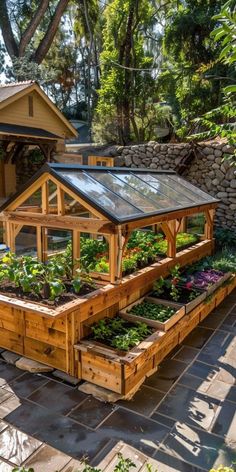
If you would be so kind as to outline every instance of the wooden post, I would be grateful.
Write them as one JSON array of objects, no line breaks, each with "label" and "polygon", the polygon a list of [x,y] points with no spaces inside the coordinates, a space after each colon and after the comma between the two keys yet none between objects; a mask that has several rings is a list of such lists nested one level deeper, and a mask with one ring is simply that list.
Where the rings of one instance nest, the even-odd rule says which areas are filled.
[{"label": "wooden post", "polygon": [[205,239],[212,240],[213,238],[213,232],[214,218],[215,210],[213,209],[209,210],[208,209],[205,213],[206,220],[205,224],[204,235]]},{"label": "wooden post", "polygon": [[65,213],[65,208],[64,195],[64,191],[58,184],[57,189],[57,203],[58,215],[64,215]]},{"label": "wooden post", "polygon": [[44,214],[48,214],[49,212],[49,202],[48,187],[48,183],[46,180],[42,185],[42,213]]},{"label": "wooden post", "polygon": [[187,217],[183,217],[180,219],[180,223],[179,227],[178,232],[185,232],[183,233],[187,232]]},{"label": "wooden post", "polygon": [[114,284],[116,282],[117,266],[117,254],[118,240],[117,235],[111,234],[109,240],[109,268],[110,278],[110,282]]},{"label": "wooden post", "polygon": [[42,233],[41,226],[37,226],[36,228],[37,244],[37,256],[39,261],[42,261],[43,259],[43,255],[42,238]]},{"label": "wooden post", "polygon": [[173,258],[176,257],[176,220],[169,220],[171,221],[161,223],[161,226],[166,236],[168,242],[167,253],[167,257]]},{"label": "wooden post", "polygon": [[42,233],[41,231],[42,237],[42,258],[43,262],[45,262],[47,261],[48,253],[48,229],[44,227],[42,227]]},{"label": "wooden post", "polygon": [[80,259],[80,232],[77,230],[73,230],[72,237],[72,258],[73,270],[74,274],[76,270],[77,269],[79,265],[78,261],[76,264],[75,261],[76,259]]}]

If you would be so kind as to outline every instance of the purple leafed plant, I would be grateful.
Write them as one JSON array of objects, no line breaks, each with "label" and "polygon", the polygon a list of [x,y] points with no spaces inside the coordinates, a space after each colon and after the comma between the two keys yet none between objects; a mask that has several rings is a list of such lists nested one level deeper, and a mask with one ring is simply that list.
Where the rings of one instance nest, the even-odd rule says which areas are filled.
[{"label": "purple leafed plant", "polygon": [[205,289],[209,286],[212,285],[220,280],[224,274],[223,272],[212,269],[208,269],[208,270],[196,272],[196,273],[192,275],[192,280],[193,284],[196,288],[200,288]]}]

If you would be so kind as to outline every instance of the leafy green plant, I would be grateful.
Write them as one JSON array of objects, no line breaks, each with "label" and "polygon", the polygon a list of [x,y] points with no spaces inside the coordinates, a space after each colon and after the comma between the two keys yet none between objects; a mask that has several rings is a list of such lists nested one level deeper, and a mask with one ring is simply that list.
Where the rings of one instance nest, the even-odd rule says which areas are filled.
[{"label": "leafy green plant", "polygon": [[164,291],[165,285],[165,279],[161,276],[158,280],[154,282],[153,288],[156,295],[157,296],[161,295]]},{"label": "leafy green plant", "polygon": [[175,309],[170,307],[154,303],[149,302],[146,300],[142,301],[144,302],[134,305],[128,312],[128,313],[153,320],[158,320],[156,321],[164,322],[170,318],[175,313]]},{"label": "leafy green plant", "polygon": [[129,273],[135,271],[137,268],[137,260],[136,256],[129,256],[131,257],[124,258],[122,261],[122,271],[125,273]]},{"label": "leafy green plant", "polygon": [[109,262],[104,258],[102,258],[95,264],[94,269],[95,272],[104,273],[109,273]]},{"label": "leafy green plant", "polygon": [[92,338],[98,341],[104,342],[110,346],[120,350],[126,351],[133,347],[137,345],[144,339],[151,334],[152,330],[144,323],[137,323],[133,324],[129,322],[118,316],[114,318],[105,318],[99,321],[91,326]]},{"label": "leafy green plant", "polygon": [[[75,292],[78,293],[84,285],[94,287],[92,280],[86,272],[80,269],[76,270],[76,275],[72,277],[72,271],[67,267],[62,258],[52,258],[44,264],[30,256],[24,256],[18,257],[9,252],[2,258],[0,265],[0,284],[8,283],[21,289],[23,293],[28,294],[32,293],[39,298],[48,299],[53,301],[64,293],[66,292],[66,283],[71,282]],[[67,254],[65,257],[65,262],[67,259]],[[70,277],[68,281],[68,276]]]}]

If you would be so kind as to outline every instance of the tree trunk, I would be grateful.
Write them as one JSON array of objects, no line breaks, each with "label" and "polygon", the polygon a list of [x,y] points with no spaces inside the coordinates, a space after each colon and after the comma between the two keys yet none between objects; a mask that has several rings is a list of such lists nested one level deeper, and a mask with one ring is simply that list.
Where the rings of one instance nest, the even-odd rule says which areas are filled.
[{"label": "tree trunk", "polygon": [[0,25],[2,32],[3,37],[7,51],[8,53],[11,58],[18,57],[19,53],[18,46],[15,40],[12,29],[8,13],[6,2],[6,0],[0,0]]},{"label": "tree trunk", "polygon": [[58,28],[61,18],[67,6],[68,6],[69,0],[60,0],[57,6],[54,14],[48,28],[46,33],[39,45],[39,46],[34,54],[32,58],[33,61],[39,64],[41,64],[41,63],[45,57],[48,51],[49,50]]},{"label": "tree trunk", "polygon": [[21,38],[19,46],[19,57],[23,56],[26,48],[30,42],[34,34],[44,15],[49,5],[49,0],[41,0],[40,4],[37,9],[28,26],[24,32]]}]

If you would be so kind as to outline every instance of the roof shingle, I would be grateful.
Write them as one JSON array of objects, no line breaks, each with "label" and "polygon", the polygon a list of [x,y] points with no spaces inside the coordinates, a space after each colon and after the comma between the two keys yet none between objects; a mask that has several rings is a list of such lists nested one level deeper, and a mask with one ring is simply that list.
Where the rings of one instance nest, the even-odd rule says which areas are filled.
[{"label": "roof shingle", "polygon": [[34,82],[35,81],[27,81],[23,82],[20,82],[8,84],[1,84],[0,87],[0,102],[2,102],[9,98],[9,97],[13,96],[23,90],[31,86]]}]

